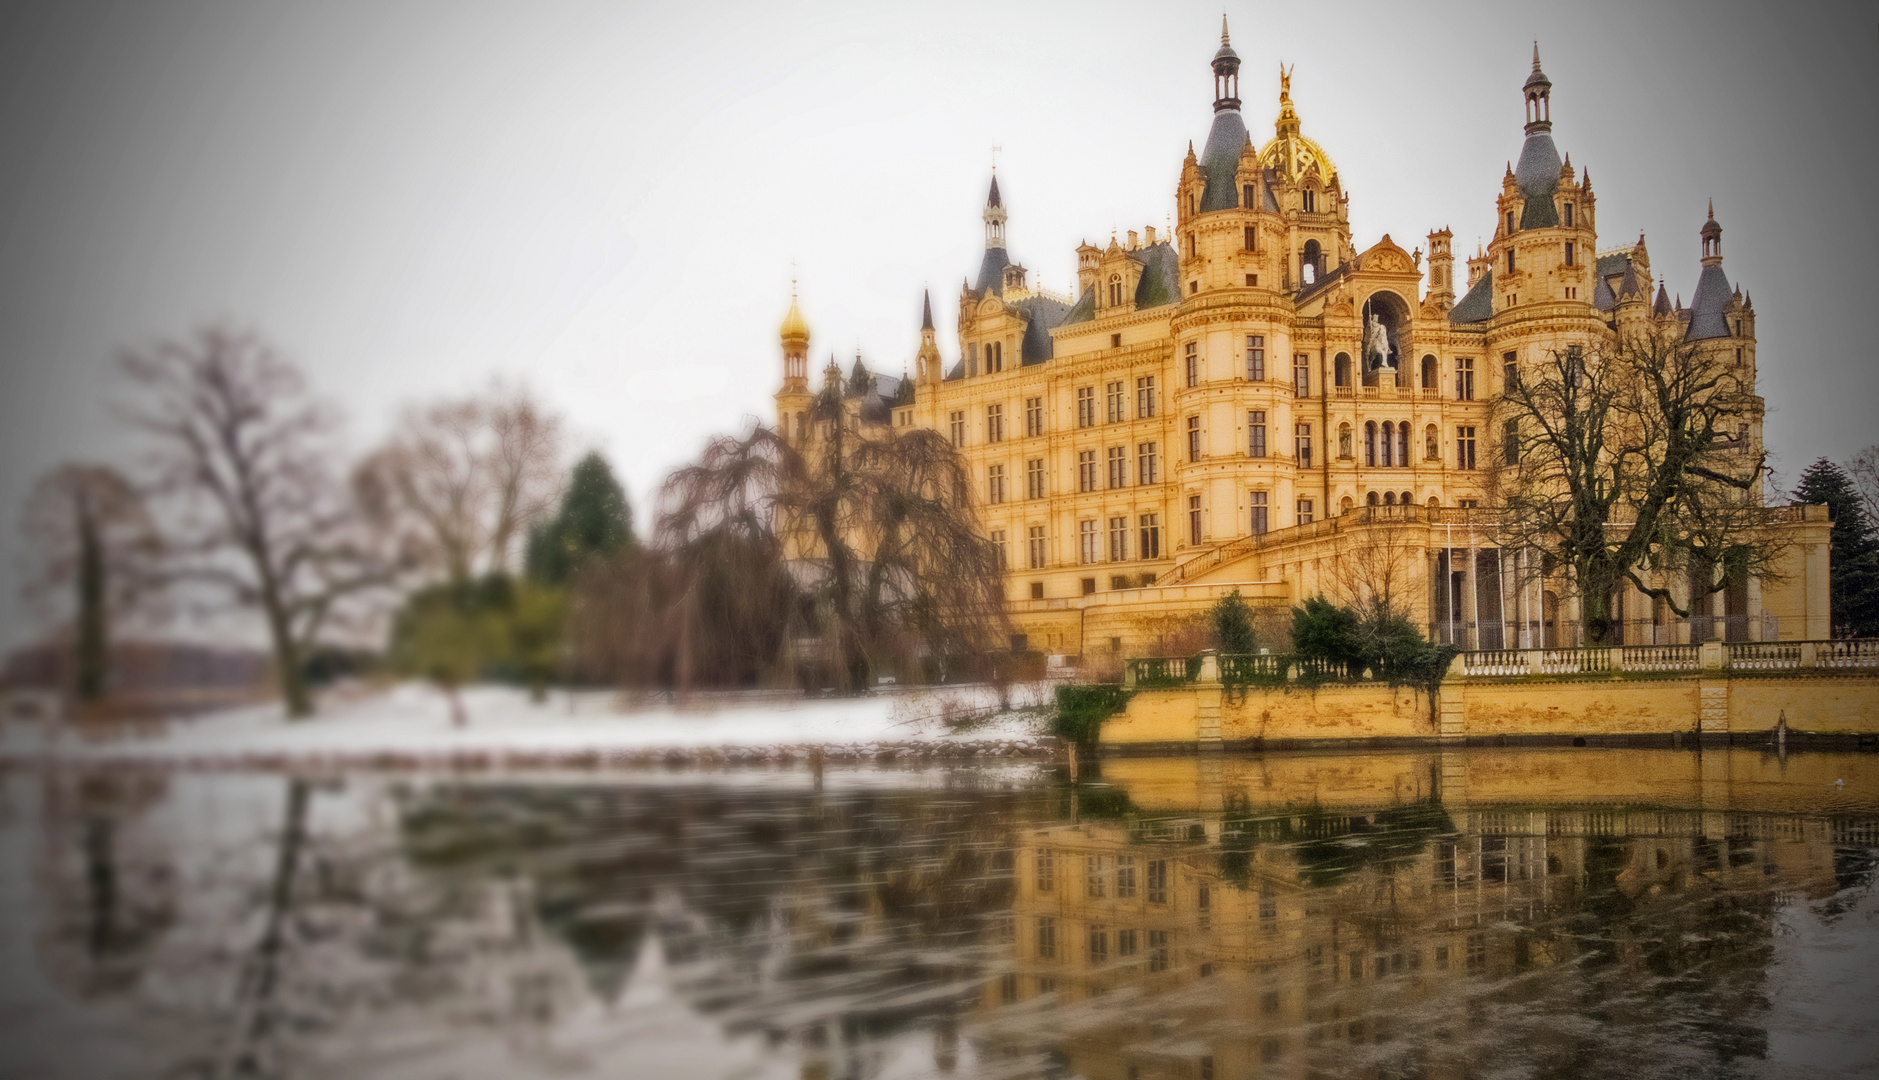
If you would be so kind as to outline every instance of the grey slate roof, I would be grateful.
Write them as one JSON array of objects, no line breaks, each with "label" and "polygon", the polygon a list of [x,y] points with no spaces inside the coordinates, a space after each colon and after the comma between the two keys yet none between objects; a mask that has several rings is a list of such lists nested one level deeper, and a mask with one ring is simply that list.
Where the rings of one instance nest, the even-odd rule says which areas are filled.
[{"label": "grey slate roof", "polygon": [[995,173],[991,179],[987,204],[988,207],[1001,207],[1002,203],[996,180]]},{"label": "grey slate roof", "polygon": [[933,330],[934,326],[931,309],[930,290],[923,290],[923,311],[922,330]]},{"label": "grey slate roof", "polygon": [[1629,256],[1622,252],[1597,257],[1595,272],[1599,278],[1621,275],[1629,261]]},{"label": "grey slate roof", "polygon": [[1226,109],[1216,113],[1199,163],[1208,178],[1199,206],[1202,212],[1236,208],[1238,204],[1237,168],[1242,150],[1249,136],[1240,113],[1235,109]]},{"label": "grey slate roof", "polygon": [[1096,287],[1091,287],[1083,292],[1076,303],[1070,308],[1065,317],[1059,325],[1066,325],[1090,321],[1094,318],[1096,295]]},{"label": "grey slate roof", "polygon": [[1724,314],[1732,298],[1732,289],[1720,265],[1714,264],[1703,267],[1690,307],[1690,319],[1686,333],[1686,340],[1702,340],[1731,336]]},{"label": "grey slate roof", "polygon": [[1635,261],[1627,260],[1624,272],[1617,293],[1621,300],[1635,296],[1642,297],[1642,287],[1636,272]]},{"label": "grey slate roof", "polygon": [[1527,136],[1515,172],[1516,183],[1525,200],[1519,227],[1525,229],[1555,226],[1560,222],[1552,199],[1558,186],[1562,162],[1550,133],[1539,131]]},{"label": "grey slate roof", "polygon": [[948,382],[962,380],[965,376],[965,361],[961,357],[943,376],[942,381]]},{"label": "grey slate roof", "polygon": [[1653,307],[1653,314],[1660,317],[1670,314],[1671,306],[1664,286],[1660,281]]},{"label": "grey slate roof", "polygon": [[1049,330],[1062,324],[1072,308],[1067,304],[1042,296],[1031,296],[1013,305],[1028,316],[1028,320],[1020,349],[1022,366],[1044,363],[1054,355],[1054,345]]},{"label": "grey slate roof", "polygon": [[1295,302],[1301,302],[1313,295],[1325,289],[1348,274],[1351,264],[1345,263],[1326,273],[1308,285],[1302,283],[1295,296]]},{"label": "grey slate roof", "polygon": [[1601,311],[1612,311],[1616,305],[1616,298],[1605,276],[1599,276],[1596,282],[1592,302],[1595,309]]},{"label": "grey slate roof", "polygon": [[1177,302],[1181,295],[1179,258],[1172,243],[1164,241],[1144,247],[1131,254],[1143,265],[1143,272],[1136,289],[1135,306],[1139,310]]},{"label": "grey slate roof", "polygon": [[1465,324],[1485,321],[1492,316],[1493,271],[1489,268],[1463,298],[1448,312],[1448,318],[1452,324]]},{"label": "grey slate roof", "polygon": [[994,295],[1002,297],[1003,277],[1003,270],[1011,264],[1004,247],[995,247],[986,249],[974,290],[981,298],[989,288]]}]

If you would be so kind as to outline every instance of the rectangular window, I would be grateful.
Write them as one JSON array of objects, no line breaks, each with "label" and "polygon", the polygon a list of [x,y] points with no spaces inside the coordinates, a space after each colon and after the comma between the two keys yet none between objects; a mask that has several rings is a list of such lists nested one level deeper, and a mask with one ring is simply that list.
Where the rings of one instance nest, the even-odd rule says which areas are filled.
[{"label": "rectangular window", "polygon": [[1007,537],[1005,530],[995,530],[990,533],[990,538],[996,550],[998,567],[1001,571],[1009,568]]},{"label": "rectangular window", "polygon": [[1468,970],[1472,972],[1479,971],[1485,968],[1487,959],[1486,935],[1477,933],[1469,935],[1466,942],[1466,965]]},{"label": "rectangular window", "polygon": [[1511,275],[1516,272],[1516,264],[1515,251],[1510,248],[1506,253],[1507,273]]},{"label": "rectangular window", "polygon": [[1131,855],[1117,857],[1116,882],[1116,898],[1121,899],[1133,899],[1136,895],[1136,857]]},{"label": "rectangular window", "polygon": [[1519,439],[1518,420],[1510,418],[1504,422],[1503,438],[1504,460],[1506,465],[1517,465],[1519,460]]},{"label": "rectangular window", "polygon": [[1148,971],[1152,973],[1167,971],[1170,957],[1169,930],[1149,930],[1147,934],[1148,942]]},{"label": "rectangular window", "polygon": [[988,504],[1001,504],[1005,501],[1006,491],[1005,480],[1006,482],[1005,468],[1004,464],[993,464],[988,467]]},{"label": "rectangular window", "polygon": [[1007,972],[1000,977],[1000,996],[1002,1004],[1013,1004],[1019,999],[1019,975],[1014,972]]},{"label": "rectangular window", "polygon": [[1079,561],[1084,564],[1091,564],[1099,561],[1100,551],[1100,544],[1097,520],[1091,519],[1079,521]]},{"label": "rectangular window", "polygon": [[1249,335],[1246,339],[1246,377],[1248,381],[1259,382],[1265,380],[1265,351],[1263,335]]},{"label": "rectangular window", "polygon": [[1300,525],[1310,524],[1314,519],[1314,503],[1312,499],[1297,499],[1295,505],[1296,523]]},{"label": "rectangular window", "polygon": [[1117,930],[1116,939],[1116,950],[1118,957],[1126,958],[1135,956],[1138,951],[1139,933],[1136,928]]},{"label": "rectangular window", "polygon": [[1461,426],[1456,428],[1457,438],[1457,468],[1461,470],[1472,470],[1476,468],[1475,438],[1475,428],[1471,426]]},{"label": "rectangular window", "polygon": [[1511,393],[1519,389],[1519,378],[1517,360],[1517,353],[1512,351],[1503,354],[1503,393]]},{"label": "rectangular window", "polygon": [[[1252,252],[1257,250],[1256,245],[1257,232],[1256,227],[1246,225],[1244,229],[1243,250]],[[1250,197],[1246,205],[1251,207]],[[1252,189],[1247,188],[1249,197]]]},{"label": "rectangular window", "polygon": [[1185,346],[1184,361],[1185,365],[1185,386],[1194,388],[1199,382],[1199,372],[1198,347],[1196,342],[1188,342]]},{"label": "rectangular window", "polygon": [[1156,401],[1155,394],[1155,376],[1143,376],[1136,379],[1136,397],[1137,419],[1151,419],[1155,414]]},{"label": "rectangular window", "polygon": [[1307,423],[1295,424],[1295,453],[1297,466],[1301,468],[1310,468],[1312,461],[1312,426]]},{"label": "rectangular window", "polygon": [[1151,560],[1160,558],[1160,533],[1157,513],[1140,514],[1139,521],[1139,534],[1138,557],[1144,560]]},{"label": "rectangular window", "polygon": [[1029,568],[1040,569],[1045,566],[1047,559],[1047,548],[1046,527],[1042,525],[1029,526],[1027,531]]},{"label": "rectangular window", "polygon": [[1248,414],[1248,453],[1251,458],[1264,458],[1267,453],[1267,427],[1265,410],[1250,410]]},{"label": "rectangular window", "polygon": [[1104,964],[1108,959],[1108,947],[1109,937],[1106,927],[1099,925],[1093,925],[1089,928],[1088,938],[1089,963],[1093,966]]},{"label": "rectangular window", "polygon": [[979,347],[977,343],[968,343],[967,376],[974,376],[978,373],[979,359]]},{"label": "rectangular window", "polygon": [[1168,902],[1167,888],[1168,874],[1168,862],[1164,859],[1152,859],[1147,861],[1147,900],[1151,903],[1164,904]]},{"label": "rectangular window", "polygon": [[1035,458],[1026,460],[1026,486],[1028,499],[1040,499],[1046,496],[1046,477],[1043,458]]},{"label": "rectangular window", "polygon": [[1197,893],[1198,927],[1203,930],[1209,929],[1211,916],[1211,891],[1209,885],[1203,883],[1198,886]]},{"label": "rectangular window", "polygon": [[1082,428],[1088,428],[1094,426],[1096,422],[1096,413],[1095,390],[1093,386],[1078,387],[1076,392],[1077,410],[1077,427]]},{"label": "rectangular window", "polygon": [[1474,362],[1472,358],[1456,358],[1456,401],[1470,401],[1475,400],[1474,380]]},{"label": "rectangular window", "polygon": [[1002,404],[987,405],[986,419],[987,443],[993,443],[1001,442],[1004,437],[1004,410]]},{"label": "rectangular window", "polygon": [[1190,545],[1198,546],[1201,542],[1202,532],[1202,510],[1201,505],[1202,499],[1200,495],[1196,494],[1188,497],[1188,510],[1190,533]]},{"label": "rectangular window", "polygon": [[985,369],[988,374],[1002,371],[1002,343],[996,342],[986,343],[985,350],[986,361]]},{"label": "rectangular window", "polygon": [[1121,562],[1127,560],[1128,519],[1126,515],[1110,517],[1108,522],[1109,534],[1109,562]]},{"label": "rectangular window", "polygon": [[1197,462],[1201,460],[1201,441],[1200,418],[1196,416],[1188,416],[1186,420],[1186,429],[1188,461]]},{"label": "rectangular window", "polygon": [[1054,888],[1054,852],[1047,848],[1041,848],[1037,851],[1035,860],[1036,876],[1035,891],[1041,893],[1052,892]]},{"label": "rectangular window", "polygon": [[1098,482],[1098,467],[1095,449],[1078,451],[1078,488],[1080,492],[1091,492],[1097,490]]},{"label": "rectangular window", "polygon": [[966,444],[966,413],[962,410],[954,410],[949,413],[949,420],[951,443],[956,448],[963,448]]},{"label": "rectangular window", "polygon": [[1571,202],[1563,204],[1563,225],[1571,228],[1574,224],[1574,207]]},{"label": "rectangular window", "polygon": [[1107,448],[1108,474],[1108,488],[1115,489],[1126,487],[1127,483],[1126,477],[1127,473],[1126,447],[1120,446]]},{"label": "rectangular window", "polygon": [[1310,377],[1309,354],[1295,354],[1294,363],[1294,380],[1295,396],[1301,398],[1308,398],[1310,394]]},{"label": "rectangular window", "polygon": [[1157,444],[1153,442],[1138,443],[1138,484],[1149,485],[1158,483],[1158,461]]},{"label": "rectangular window", "polygon": [[1037,933],[1037,956],[1042,959],[1056,959],[1056,919],[1052,916],[1038,916],[1036,925]]},{"label": "rectangular window", "polygon": [[1575,246],[1573,242],[1567,241],[1564,245],[1564,265],[1568,267],[1574,266]]},{"label": "rectangular window", "polygon": [[1261,535],[1269,531],[1269,516],[1268,493],[1261,491],[1249,492],[1249,500],[1251,507],[1251,521],[1250,525],[1252,535]]},{"label": "rectangular window", "polygon": [[1119,423],[1125,420],[1126,399],[1125,384],[1122,380],[1106,383],[1106,410],[1108,423]]},{"label": "rectangular window", "polygon": [[1025,399],[1025,421],[1027,437],[1035,437],[1044,433],[1044,413],[1042,397],[1030,397]]},{"label": "rectangular window", "polygon": [[1104,857],[1100,855],[1087,855],[1085,859],[1086,898],[1103,898],[1107,895],[1105,863]]}]

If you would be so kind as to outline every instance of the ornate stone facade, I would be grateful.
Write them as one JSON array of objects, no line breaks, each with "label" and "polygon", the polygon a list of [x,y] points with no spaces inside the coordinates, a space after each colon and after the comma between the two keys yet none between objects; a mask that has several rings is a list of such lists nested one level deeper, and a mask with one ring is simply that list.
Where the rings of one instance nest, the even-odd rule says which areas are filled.
[{"label": "ornate stone facade", "polygon": [[[1272,607],[1353,589],[1353,568],[1386,552],[1430,635],[1480,649],[1571,644],[1577,628],[1571,597],[1547,584],[1522,553],[1495,548],[1487,478],[1495,452],[1490,410],[1509,376],[1622,327],[1652,325],[1732,351],[1753,385],[1756,360],[1755,310],[1721,272],[1720,227],[1712,217],[1701,229],[1702,269],[1691,307],[1670,304],[1642,239],[1599,252],[1592,178],[1560,157],[1551,136],[1550,83],[1535,60],[1524,86],[1525,144],[1497,193],[1494,239],[1466,262],[1458,283],[1448,227],[1428,232],[1425,250],[1406,251],[1387,234],[1359,251],[1349,229],[1349,202],[1333,159],[1305,134],[1283,70],[1274,136],[1260,147],[1240,117],[1239,62],[1222,28],[1212,126],[1202,151],[1181,162],[1171,236],[1150,228],[1079,249],[1075,298],[1038,289],[1006,250],[1007,211],[994,178],[985,210],[986,256],[959,296],[959,356],[947,365],[934,342],[930,303],[911,382],[870,374],[858,359],[848,387],[856,401],[901,426],[924,426],[952,437],[978,476],[985,532],[1006,552],[1011,608],[1028,647],[1053,653],[1150,655],[1172,646],[1169,633],[1231,588]],[[1749,581],[1703,602],[1710,620],[1678,621],[1638,594],[1623,602],[1626,641],[1680,642],[1721,633],[1745,639],[1826,637],[1825,522],[1797,508],[1797,539],[1782,583]],[[792,304],[778,422],[799,435],[809,396],[802,365],[808,332]],[[1744,450],[1760,452],[1760,412],[1745,417]]]}]

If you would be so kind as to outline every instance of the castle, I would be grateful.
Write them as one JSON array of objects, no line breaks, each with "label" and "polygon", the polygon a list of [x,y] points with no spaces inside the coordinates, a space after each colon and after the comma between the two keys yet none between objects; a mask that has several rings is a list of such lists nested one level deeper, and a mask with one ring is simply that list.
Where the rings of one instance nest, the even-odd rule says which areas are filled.
[{"label": "castle", "polygon": [[[1459,281],[1448,227],[1428,233],[1426,253],[1405,251],[1387,235],[1360,252],[1349,230],[1349,201],[1333,159],[1305,133],[1283,69],[1274,134],[1261,146],[1241,117],[1239,66],[1223,22],[1210,133],[1181,164],[1171,235],[1153,229],[1077,249],[1077,296],[1058,296],[1034,286],[1006,246],[1007,213],[994,175],[984,210],[985,256],[959,296],[959,356],[948,365],[936,345],[929,294],[912,378],[830,368],[865,421],[937,430],[966,456],[977,482],[982,526],[1005,560],[1015,647],[1065,654],[1154,655],[1173,645],[1172,635],[1233,588],[1255,605],[1278,610],[1316,594],[1352,594],[1352,566],[1391,557],[1384,572],[1431,638],[1475,649],[1570,647],[1581,639],[1575,599],[1526,551],[1497,545],[1489,476],[1499,445],[1490,408],[1519,372],[1629,326],[1724,350],[1750,388],[1757,368],[1755,308],[1726,278],[1714,210],[1700,228],[1700,271],[1690,306],[1671,302],[1643,240],[1600,251],[1593,182],[1556,148],[1538,45],[1524,85],[1525,145],[1499,183],[1492,241],[1466,260]],[[1688,620],[1639,591],[1616,599],[1625,645],[1828,637],[1825,508],[1794,507],[1781,573],[1732,581],[1721,592],[1696,598]],[[780,432],[809,439],[808,327],[794,301],[782,329],[785,381],[775,397]],[[1748,461],[1761,460],[1760,398],[1733,435]]]}]

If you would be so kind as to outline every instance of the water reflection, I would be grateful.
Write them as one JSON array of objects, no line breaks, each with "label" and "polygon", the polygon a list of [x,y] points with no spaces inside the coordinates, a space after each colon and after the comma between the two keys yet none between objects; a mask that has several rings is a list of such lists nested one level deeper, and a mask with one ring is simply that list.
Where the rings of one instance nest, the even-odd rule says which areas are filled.
[{"label": "water reflection", "polygon": [[[1875,1058],[1856,995],[1873,993],[1879,960],[1872,872],[1879,841],[1879,760],[1855,755],[1476,749],[1468,752],[1111,760],[1071,781],[1048,770],[680,774],[512,778],[354,776],[339,780],[145,773],[16,775],[6,779],[6,980],[0,1007],[12,1030],[0,1073],[40,1076],[780,1076],[825,1078],[1082,1076],[1104,1078],[1710,1075],[1856,1074]],[[1854,1001],[1796,1018],[1794,1002],[1828,987],[1824,955],[1851,953]]]}]

